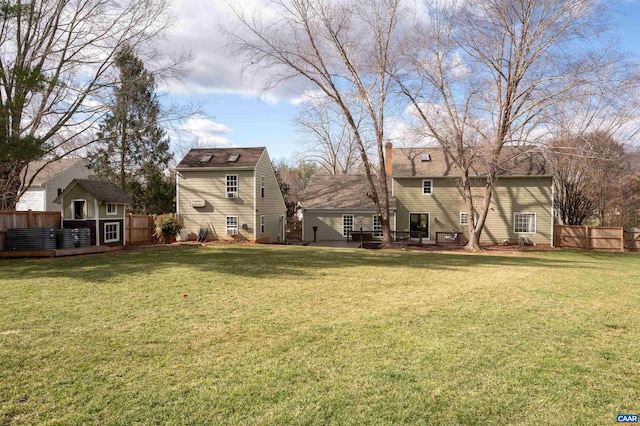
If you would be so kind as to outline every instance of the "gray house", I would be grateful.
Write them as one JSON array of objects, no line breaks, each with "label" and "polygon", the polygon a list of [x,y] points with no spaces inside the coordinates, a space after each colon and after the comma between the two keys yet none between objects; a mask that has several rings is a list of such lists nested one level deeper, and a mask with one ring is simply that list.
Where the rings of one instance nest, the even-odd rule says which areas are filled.
[{"label": "gray house", "polygon": [[61,205],[62,221],[62,227],[66,229],[89,228],[91,232],[91,244],[99,246],[117,246],[126,244],[125,223],[125,207],[131,204],[130,198],[118,186],[111,182],[85,179],[74,179],[53,202]]},{"label": "gray house", "polygon": [[[374,231],[376,237],[381,237],[382,228],[373,202],[369,196],[366,176],[360,175],[314,175],[304,193],[300,202],[302,211],[303,233],[303,241],[314,241],[314,227],[316,227],[316,241],[333,241],[346,239],[349,231]],[[391,196],[390,203],[390,213],[391,229],[394,230],[395,216],[395,199]]]},{"label": "gray house", "polygon": [[59,207],[53,202],[70,183],[74,179],[86,179],[92,174],[88,168],[88,163],[85,159],[75,158],[73,159],[62,159],[49,163],[45,161],[33,161],[28,164],[23,181],[23,185],[27,185],[31,184],[20,198],[16,206],[16,210],[23,211],[29,210],[38,211],[57,211]]}]

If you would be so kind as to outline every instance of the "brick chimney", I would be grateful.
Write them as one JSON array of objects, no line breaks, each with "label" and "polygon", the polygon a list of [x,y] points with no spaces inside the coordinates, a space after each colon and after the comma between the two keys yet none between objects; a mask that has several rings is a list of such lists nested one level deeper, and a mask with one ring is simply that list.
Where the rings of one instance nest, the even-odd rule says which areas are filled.
[{"label": "brick chimney", "polygon": [[389,140],[385,145],[385,172],[387,176],[391,176],[392,174],[392,150],[393,146],[391,142]]}]

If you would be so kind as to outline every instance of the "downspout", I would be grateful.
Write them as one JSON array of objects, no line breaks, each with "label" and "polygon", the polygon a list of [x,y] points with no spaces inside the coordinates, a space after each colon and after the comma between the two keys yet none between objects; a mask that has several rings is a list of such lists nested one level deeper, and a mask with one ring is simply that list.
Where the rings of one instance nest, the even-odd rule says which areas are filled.
[{"label": "downspout", "polygon": [[101,233],[100,235],[99,220],[99,208],[97,198],[94,198],[94,214],[95,218],[96,234],[96,245],[100,247],[100,239]]}]

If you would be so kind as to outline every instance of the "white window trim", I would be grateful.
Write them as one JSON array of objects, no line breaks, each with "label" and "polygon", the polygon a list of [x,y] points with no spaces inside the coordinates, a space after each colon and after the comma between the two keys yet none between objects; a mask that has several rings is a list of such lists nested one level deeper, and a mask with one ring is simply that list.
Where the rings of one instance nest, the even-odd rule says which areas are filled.
[{"label": "white window trim", "polygon": [[[532,235],[537,233],[537,214],[533,212],[514,212],[513,219],[513,232],[516,234],[527,234]],[[518,215],[533,215],[534,219],[534,228],[533,232],[528,232],[516,231],[516,216]]]},{"label": "white window trim", "polygon": [[353,214],[343,214],[342,217],[342,236],[346,238],[347,236],[347,234],[345,226],[345,218],[347,217],[351,217],[351,231],[355,230],[354,229],[355,223],[355,215]]},{"label": "white window trim", "polygon": [[[234,193],[238,198],[239,194],[239,178],[238,174],[226,174],[225,177],[225,196],[230,193]],[[230,191],[229,188],[230,188],[229,183],[229,177],[235,177],[235,191]]]},{"label": "white window trim", "polygon": [[[372,217],[372,230],[374,233],[374,237],[376,234],[380,234],[376,236],[379,236],[383,233],[383,230],[382,225],[377,214],[373,214]],[[375,227],[376,221],[377,220],[380,226],[379,227],[379,231],[376,231],[376,225]]]},{"label": "white window trim", "polygon": [[[459,212],[459,225],[463,226],[467,226],[468,224],[468,218],[467,219],[467,223],[463,223],[462,218],[463,215],[467,215],[468,216],[468,212],[464,212],[463,211]],[[477,212],[474,212],[473,217],[474,215],[474,227],[477,222]]]},{"label": "white window trim", "polygon": [[[72,215],[71,213],[72,220],[86,220],[88,215],[87,206],[87,200],[85,199],[72,199],[71,205]],[[84,205],[82,217],[81,219],[77,219],[76,216],[75,207],[75,203],[79,201],[83,201]]]},{"label": "white window trim", "polygon": [[[239,233],[239,216],[227,216],[225,217],[226,235],[238,235]],[[235,226],[233,225],[229,226],[229,219],[231,218],[235,218]],[[230,234],[229,231],[231,230],[235,230],[235,233]]]},{"label": "white window trim", "polygon": [[262,215],[260,217],[260,233],[263,234],[265,233],[265,217],[266,216]]},{"label": "white window trim", "polygon": [[[107,203],[105,206],[106,215],[117,216],[118,212],[118,205],[115,203]],[[110,213],[109,210],[109,206],[115,206],[115,211]]]},{"label": "white window trim", "polygon": [[[104,225],[104,237],[103,241],[104,243],[108,243],[119,242],[120,240],[120,223],[118,222],[106,222]],[[107,227],[112,225],[115,225],[116,238],[114,239],[107,239]]]},{"label": "white window trim", "polygon": [[[433,195],[433,191],[434,187],[433,183],[433,179],[423,179],[422,182],[422,186],[421,190],[423,195]],[[425,192],[425,182],[430,182],[430,192]]]}]

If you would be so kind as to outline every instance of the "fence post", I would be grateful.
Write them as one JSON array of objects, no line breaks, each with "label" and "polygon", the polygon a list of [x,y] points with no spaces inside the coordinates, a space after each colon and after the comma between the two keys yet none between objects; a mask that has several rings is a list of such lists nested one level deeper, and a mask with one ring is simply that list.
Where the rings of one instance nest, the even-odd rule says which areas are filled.
[{"label": "fence post", "polygon": [[134,243],[132,241],[132,230],[133,224],[132,213],[129,213],[128,219],[127,234],[127,240],[130,244]]},{"label": "fence post", "polygon": [[621,251],[624,252],[625,250],[625,235],[624,228],[618,228],[620,229],[621,239],[620,237],[621,243]]},{"label": "fence post", "polygon": [[32,228],[33,220],[32,211],[30,208],[27,212],[27,228]]},{"label": "fence post", "polygon": [[585,226],[585,249],[587,249],[587,251],[590,247],[590,230],[589,226]]}]

